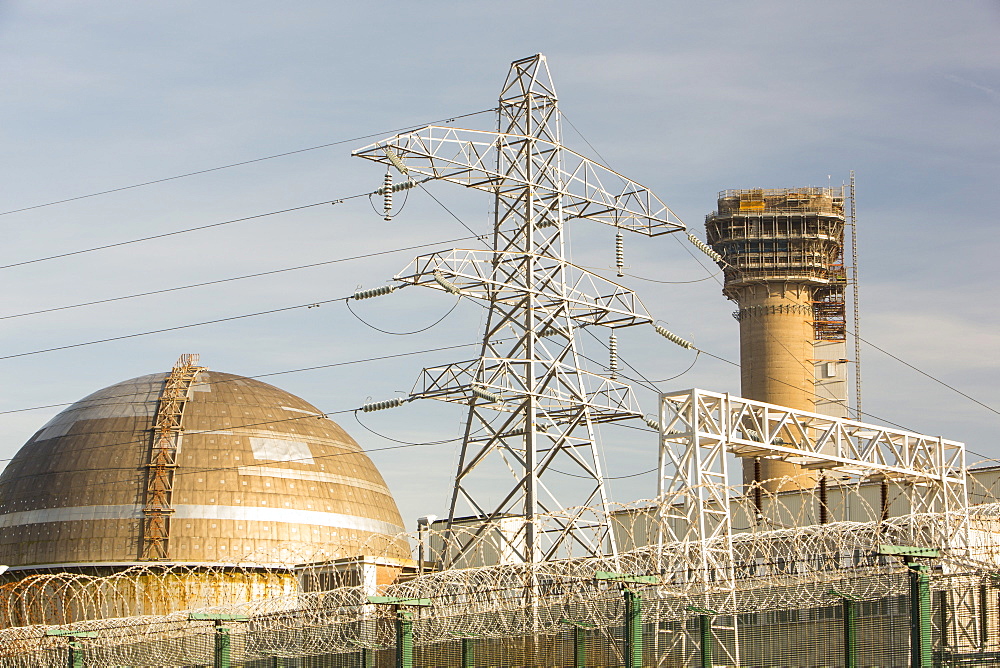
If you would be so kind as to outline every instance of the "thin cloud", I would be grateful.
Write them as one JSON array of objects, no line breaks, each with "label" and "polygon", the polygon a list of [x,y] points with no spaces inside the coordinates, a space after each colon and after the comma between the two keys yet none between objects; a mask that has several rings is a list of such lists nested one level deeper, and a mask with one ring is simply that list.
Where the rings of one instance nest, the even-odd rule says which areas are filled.
[{"label": "thin cloud", "polygon": [[945,79],[962,86],[986,93],[993,101],[1000,102],[1000,92],[988,86],[954,75],[948,75]]}]

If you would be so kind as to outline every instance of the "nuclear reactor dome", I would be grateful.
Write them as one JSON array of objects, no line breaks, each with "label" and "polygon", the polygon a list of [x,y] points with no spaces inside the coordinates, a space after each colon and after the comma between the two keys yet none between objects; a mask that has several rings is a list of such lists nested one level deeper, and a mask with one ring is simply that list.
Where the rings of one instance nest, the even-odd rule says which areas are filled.
[{"label": "nuclear reactor dome", "polygon": [[372,553],[405,560],[409,555],[399,511],[377,468],[348,434],[306,401],[268,384],[232,374],[212,372],[188,362],[171,371],[124,381],[96,392],[67,408],[34,434],[0,475],[0,563],[15,567],[119,566],[155,562],[176,564],[293,565]]}]

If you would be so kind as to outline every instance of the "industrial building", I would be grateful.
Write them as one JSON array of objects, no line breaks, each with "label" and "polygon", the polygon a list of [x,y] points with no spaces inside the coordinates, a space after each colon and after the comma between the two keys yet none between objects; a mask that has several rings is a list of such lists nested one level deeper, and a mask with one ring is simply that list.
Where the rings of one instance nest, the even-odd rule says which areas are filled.
[{"label": "industrial building", "polygon": [[263,382],[198,366],[197,356],[183,355],[171,371],[127,380],[92,393],[55,416],[30,438],[0,476],[0,562],[8,566],[5,589],[16,588],[28,603],[18,611],[22,624],[86,618],[95,611],[46,603],[54,574],[78,574],[77,587],[127,573],[153,583],[163,570],[175,573],[172,585],[138,597],[132,592],[107,597],[102,606],[118,615],[154,614],[298,592],[301,575],[313,564],[317,573],[370,554],[380,555],[380,580],[390,581],[411,563],[409,545],[398,537],[404,530],[399,511],[381,475],[359,445],[339,426],[302,399]]},{"label": "industrial building", "polygon": [[[487,312],[479,357],[423,370],[409,396],[366,403],[361,410],[387,410],[423,398],[461,404],[468,412],[448,515],[422,518],[409,535],[386,483],[359,444],[308,402],[257,380],[208,370],[193,356],[182,356],[172,370],[114,384],[75,403],[39,430],[0,476],[0,561],[11,566],[0,593],[0,661],[9,666],[402,666],[659,666],[847,666],[983,665],[1000,657],[1000,511],[997,468],[969,471],[963,443],[862,421],[857,402],[849,411],[846,294],[845,225],[853,224],[853,198],[834,188],[724,190],[706,221],[708,244],[701,241],[647,188],[563,146],[557,95],[541,54],[513,62],[498,102],[497,132],[430,125],[376,142],[354,153],[388,169],[380,189],[389,217],[392,194],[433,178],[487,192],[496,200],[492,248],[440,251],[417,258],[387,286],[357,291],[353,300],[383,296],[403,286],[421,286],[481,304]],[[681,232],[725,272],[724,295],[738,304],[742,395],[699,389],[659,393],[656,420],[643,412],[619,372],[617,330],[650,326],[672,345],[696,347],[658,323],[631,289],[570,262],[562,230],[582,219],[614,227],[619,274],[623,231],[651,237]],[[647,425],[659,483],[657,497],[613,503],[606,491],[595,425],[629,421]],[[609,329],[607,367],[585,371],[575,337],[587,327]],[[499,503],[483,487],[498,468],[506,475]],[[739,482],[727,470],[734,456],[744,462]]]}]

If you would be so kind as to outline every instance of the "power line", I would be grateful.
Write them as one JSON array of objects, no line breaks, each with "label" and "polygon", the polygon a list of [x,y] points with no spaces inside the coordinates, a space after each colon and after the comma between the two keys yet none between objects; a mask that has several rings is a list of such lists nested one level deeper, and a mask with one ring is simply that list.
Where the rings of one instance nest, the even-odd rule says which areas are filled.
[{"label": "power line", "polygon": [[421,183],[418,183],[419,187],[438,204],[443,208],[468,231],[472,234],[476,236],[476,238],[482,240],[485,235],[477,235],[475,231],[470,227],[458,216],[449,208],[435,196]]},{"label": "power line", "polygon": [[607,168],[611,168],[610,163],[586,137],[582,133],[575,125],[565,113],[560,110],[560,115],[562,119],[566,120],[576,133],[601,160]]},{"label": "power line", "polygon": [[[906,426],[891,421],[891,420],[866,412],[866,415],[877,420],[898,428],[919,433],[918,431]],[[727,359],[704,350],[696,349],[708,356],[741,369],[741,364]],[[769,380],[798,389],[798,386],[773,376],[768,376]],[[821,398],[815,391],[808,393],[817,398]],[[849,407],[845,406],[849,411]]]},{"label": "power line", "polygon": [[[220,386],[227,383],[241,381],[245,379],[256,379],[273,376],[352,365],[425,354],[459,349],[480,345],[476,342],[415,351],[405,352],[334,363],[248,376],[236,376],[232,378],[217,380],[211,380],[199,384],[211,386]],[[318,417],[351,412],[358,409],[343,409],[345,410],[324,413],[319,411],[314,415],[297,416],[258,423],[241,425],[244,427]],[[5,414],[65,406],[71,406],[80,402],[69,402],[0,412],[0,415]],[[112,399],[128,398],[136,396],[134,392],[125,394],[109,396],[105,395],[93,401],[93,405],[100,405]],[[77,449],[83,451],[130,444],[132,440]],[[0,461],[10,461],[11,457]]]},{"label": "power line", "polygon": [[224,221],[140,238],[93,247],[4,265],[0,265],[0,270],[93,252],[143,242],[232,224],[306,209],[329,204],[337,204],[348,200],[366,196],[366,192],[332,200],[327,200],[320,202]]},{"label": "power line", "polygon": [[[375,192],[366,192],[299,206],[220,222],[178,230],[170,232],[134,239],[63,253],[12,263],[5,265],[0,265],[0,270],[6,269],[88,253],[158,239],[229,225],[236,223],[312,208],[329,204],[335,205],[350,200],[362,197],[369,197]],[[421,187],[430,197],[447,211],[454,217],[476,238],[483,238],[478,234],[463,222],[449,209],[432,194],[421,186]],[[375,134],[343,141],[338,144],[376,135],[381,133]],[[115,190],[101,192],[96,194],[103,194],[107,192],[115,192]],[[137,187],[149,184],[141,184],[128,187]],[[223,169],[226,167],[214,168],[217,169]],[[464,116],[476,115],[474,114],[468,114]],[[63,202],[73,200],[60,200]],[[14,213],[15,211],[10,211],[6,213]],[[45,204],[40,206],[47,206],[50,204]],[[27,209],[19,209],[18,211],[22,211]],[[1,212],[0,215],[6,215]],[[465,116],[454,117],[460,118]]]},{"label": "power line", "polygon": [[644,281],[661,284],[689,284],[701,282],[715,278],[723,271],[721,269],[720,271],[702,278],[683,281],[667,281],[649,278],[627,273],[625,275],[631,278]]},{"label": "power line", "polygon": [[110,298],[16,314],[4,316],[0,316],[0,320],[10,319],[59,311],[160,294],[258,277],[294,271],[361,259],[365,259],[388,254],[410,250],[414,250],[472,239],[477,237],[464,237],[375,252],[303,265],[198,283]]},{"label": "power line", "polygon": [[[247,376],[237,376],[232,379],[226,379],[199,383],[206,385],[214,385],[227,383],[246,378],[253,379],[324,369],[390,359],[458,349],[482,345],[481,342],[475,342],[402,353],[398,353],[333,363]],[[0,415],[46,409],[74,405],[84,400],[69,402],[45,405],[4,411],[0,411]],[[124,398],[134,396],[133,393],[118,395],[105,395],[93,401],[95,405],[109,399]]]},{"label": "power line", "polygon": [[[887,351],[864,339],[853,332],[849,332],[858,340],[876,349],[904,365],[949,389],[966,398],[980,406],[1000,416],[1000,410],[992,407],[962,391],[940,379],[922,370]],[[682,243],[682,247],[688,252],[705,271],[709,278],[715,278],[720,285],[723,283],[717,279],[719,272],[712,272]],[[865,413],[871,416],[895,426],[905,429],[903,426],[873,415],[870,413]],[[712,357],[736,365],[738,368],[740,365],[707,352],[708,351],[702,351]],[[840,402],[850,411],[857,413],[860,419],[860,408],[852,409],[844,402]],[[653,280],[640,277],[634,277],[643,280]],[[799,359],[799,363],[805,367],[805,364]],[[674,237],[679,243],[681,241],[675,237]],[[783,348],[787,349],[782,343]],[[819,396],[814,393],[814,396]]]},{"label": "power line", "polygon": [[241,166],[334,146],[388,134],[399,133],[417,129],[424,126],[439,123],[449,123],[459,119],[497,111],[493,108],[410,126],[382,131],[314,146],[210,168],[190,172],[173,176],[105,190],[84,195],[76,196],[2,212],[1,216],[27,211],[133,189]]},{"label": "power line", "polygon": [[[258,378],[342,366],[457,349],[479,345],[479,342],[449,346],[374,357],[256,375],[252,376],[241,376],[230,379],[211,380],[205,385],[219,385],[247,378]],[[363,449],[356,452],[335,453],[319,456],[321,458],[404,448],[443,444],[460,440],[459,438],[421,443],[402,441],[385,436],[376,432],[357,420],[362,427],[379,437],[395,442],[400,445],[379,448]],[[358,408],[323,412],[319,411],[315,414],[298,416],[238,425],[238,429],[306,419],[318,418],[354,412],[356,420]],[[191,469],[178,470],[178,475],[194,473],[219,472],[237,468],[238,467],[227,467]],[[138,439],[114,443],[77,449],[78,452],[139,443]],[[72,404],[54,404],[52,405],[0,412],[0,414],[33,410]],[[637,473],[610,477],[613,479],[633,477],[650,473],[649,470]],[[646,428],[617,423],[616,426],[654,433]],[[707,355],[736,366],[739,364],[699,349]],[[105,396],[96,401],[95,404],[114,397]],[[105,484],[117,484],[117,481],[109,481]],[[985,457],[979,453],[968,451],[972,454]],[[135,396],[131,393],[120,397]],[[11,457],[0,461],[10,461]],[[573,474],[558,471],[567,475]],[[871,416],[881,420],[879,416]],[[903,428],[907,428],[900,425],[894,425]],[[96,486],[92,483],[89,487]],[[894,423],[884,420],[890,424]]]},{"label": "power line", "polygon": [[303,308],[312,308],[325,304],[349,299],[352,297],[342,297],[333,299],[324,300],[252,313],[159,329],[96,340],[71,344],[50,348],[9,355],[0,356],[0,360],[10,359],[75,348],[127,339],[207,325],[293,310]]},{"label": "power line", "polygon": [[459,297],[449,310],[439,318],[430,324],[422,328],[406,332],[395,332],[383,329],[371,324],[359,316],[350,305],[350,300],[345,301],[345,305],[353,316],[361,323],[374,330],[384,334],[396,336],[406,336],[421,333],[434,327],[442,322],[453,313],[460,303],[461,297]]},{"label": "power line", "polygon": [[878,346],[862,338],[851,332],[857,339],[897,361],[911,369],[966,398],[984,408],[1000,416],[1000,411],[984,403],[960,390],[940,379],[922,370]]},{"label": "power line", "polygon": [[[948,388],[979,405],[991,411],[1000,415],[1000,411],[999,411],[950,385],[910,364],[873,344],[863,339],[859,339],[862,341],[914,370],[922,374]],[[642,379],[641,381],[634,379],[629,379],[641,384],[645,382],[647,389],[658,390],[655,385],[656,382],[665,382],[663,381],[651,381],[644,376],[641,372],[622,358],[618,357],[623,364]],[[683,243],[682,246],[688,253],[705,271],[708,275],[704,278],[689,282],[697,282],[710,279],[714,279],[721,284],[717,277],[721,271],[717,272],[712,272],[706,267],[702,263],[699,258],[692,253]],[[737,368],[741,368],[740,364],[710,353],[698,348],[693,349],[699,354],[703,352],[707,355],[714,358],[736,366]],[[909,429],[909,428],[881,417],[868,413],[871,417],[902,429]],[[697,361],[697,355],[693,363],[682,373],[668,380],[681,376],[688,372],[694,365]],[[657,280],[636,276],[632,277],[655,282],[669,283],[665,281],[655,281]],[[591,332],[588,330],[586,331],[590,334],[603,345],[607,346]],[[772,377],[771,379],[795,387],[791,384]],[[596,361],[582,355],[584,358],[593,363],[597,363]],[[467,225],[452,213],[459,221],[464,226],[469,229]],[[845,408],[849,411],[853,410],[843,402],[839,402],[844,404]],[[802,361],[798,361],[806,369],[811,371]],[[816,392],[812,392],[813,396],[820,397]],[[778,343],[787,350],[784,345],[779,340]],[[592,269],[597,269],[599,268],[592,267]]]},{"label": "power line", "polygon": [[373,430],[360,420],[358,416],[358,409],[354,409],[353,414],[355,421],[364,429],[370,433],[378,437],[395,443],[409,446],[428,445],[439,445],[461,441],[463,437],[461,436],[454,438],[422,443],[417,443],[401,440],[386,436]]}]

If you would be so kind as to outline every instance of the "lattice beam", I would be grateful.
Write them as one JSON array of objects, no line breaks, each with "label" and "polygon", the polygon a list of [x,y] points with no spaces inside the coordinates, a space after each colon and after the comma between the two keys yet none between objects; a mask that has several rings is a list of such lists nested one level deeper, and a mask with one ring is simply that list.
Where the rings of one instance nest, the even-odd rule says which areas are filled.
[{"label": "lattice beam", "polygon": [[[534,134],[480,131],[438,126],[427,126],[418,130],[370,145],[354,152],[356,156],[391,166],[387,149],[400,159],[412,173],[490,192],[513,205],[522,199],[526,186],[542,202],[558,203],[566,218],[585,218],[651,236],[687,229],[677,216],[647,188],[581,155],[563,147],[559,141]],[[552,169],[541,172],[520,165],[528,155],[547,160]],[[551,113],[544,122],[555,123],[558,117]]]}]

